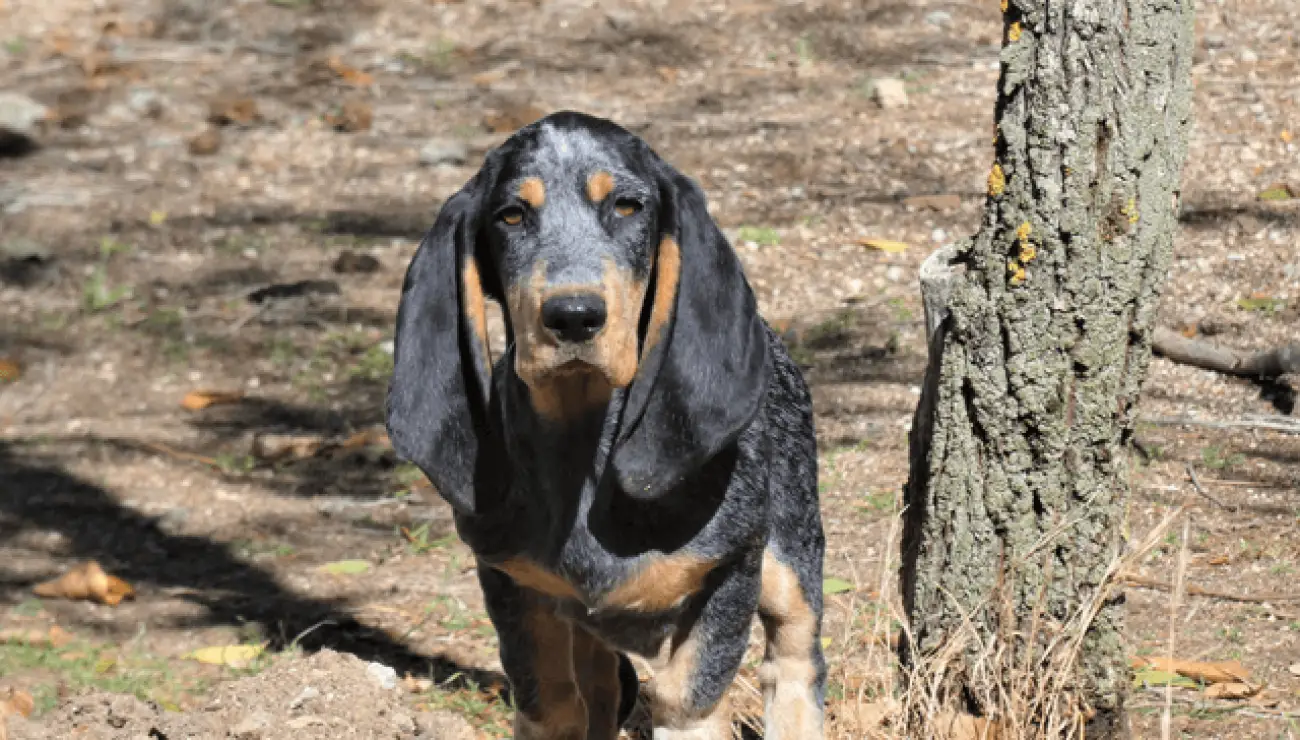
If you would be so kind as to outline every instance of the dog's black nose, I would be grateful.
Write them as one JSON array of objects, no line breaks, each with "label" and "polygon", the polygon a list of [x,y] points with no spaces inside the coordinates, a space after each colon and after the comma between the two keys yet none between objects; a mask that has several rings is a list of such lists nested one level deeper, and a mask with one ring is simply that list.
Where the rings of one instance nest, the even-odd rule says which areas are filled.
[{"label": "dog's black nose", "polygon": [[595,294],[576,294],[549,298],[542,304],[542,320],[545,327],[556,335],[560,340],[568,342],[583,342],[589,340],[603,328],[607,317],[607,308],[603,298]]}]

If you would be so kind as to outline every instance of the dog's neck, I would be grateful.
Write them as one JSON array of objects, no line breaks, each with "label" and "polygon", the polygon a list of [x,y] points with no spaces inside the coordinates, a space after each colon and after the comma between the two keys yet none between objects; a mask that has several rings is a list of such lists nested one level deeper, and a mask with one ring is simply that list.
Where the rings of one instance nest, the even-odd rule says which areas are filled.
[{"label": "dog's neck", "polygon": [[564,417],[555,417],[554,406],[536,403],[537,393],[506,367],[497,386],[503,401],[502,439],[515,487],[536,489],[538,493],[550,493],[573,501],[582,491],[591,491],[605,474],[623,406],[625,391],[616,389],[604,397],[593,400],[583,387],[549,388],[544,392],[560,395],[581,396],[580,403],[566,404]]}]

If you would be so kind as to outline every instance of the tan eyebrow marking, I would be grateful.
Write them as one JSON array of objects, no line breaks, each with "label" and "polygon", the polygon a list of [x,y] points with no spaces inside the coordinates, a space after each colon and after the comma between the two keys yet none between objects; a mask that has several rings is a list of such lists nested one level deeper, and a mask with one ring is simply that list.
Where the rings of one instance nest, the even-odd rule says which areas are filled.
[{"label": "tan eyebrow marking", "polygon": [[613,177],[609,172],[601,170],[594,173],[587,179],[586,191],[589,198],[593,203],[598,203],[602,201],[611,193],[614,188],[615,182]]},{"label": "tan eyebrow marking", "polygon": [[538,208],[542,207],[545,201],[545,186],[540,178],[533,177],[525,180],[521,185],[519,191],[519,197],[533,207]]}]

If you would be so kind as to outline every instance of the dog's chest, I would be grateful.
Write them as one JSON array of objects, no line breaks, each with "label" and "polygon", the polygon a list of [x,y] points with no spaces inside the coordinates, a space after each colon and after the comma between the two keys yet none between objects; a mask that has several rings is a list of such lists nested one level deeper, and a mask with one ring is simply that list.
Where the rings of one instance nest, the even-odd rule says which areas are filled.
[{"label": "dog's chest", "polygon": [[650,554],[629,561],[587,557],[564,558],[554,566],[544,566],[524,555],[513,556],[493,566],[511,577],[517,584],[559,600],[575,602],[591,613],[632,612],[646,614],[658,614],[676,610],[690,597],[702,589],[709,573],[718,565],[715,560],[691,554]]}]

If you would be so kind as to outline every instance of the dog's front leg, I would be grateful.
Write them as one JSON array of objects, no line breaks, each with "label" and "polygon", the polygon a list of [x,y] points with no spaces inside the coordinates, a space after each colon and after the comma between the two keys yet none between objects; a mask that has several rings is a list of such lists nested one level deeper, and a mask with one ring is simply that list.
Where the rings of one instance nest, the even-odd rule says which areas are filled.
[{"label": "dog's front leg", "polygon": [[488,612],[499,637],[501,662],[509,679],[516,708],[514,735],[517,740],[587,740],[588,712],[573,668],[574,628],[555,614],[550,599],[520,587],[508,575],[480,565],[479,576]]},{"label": "dog's front leg", "polygon": [[715,572],[719,580],[715,588],[701,593],[687,611],[678,630],[660,659],[649,687],[655,740],[729,740],[732,734],[730,713],[726,699],[726,693],[736,673],[747,647],[751,624],[757,605],[760,581],[760,557],[752,552],[729,569]]}]

